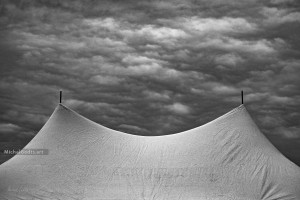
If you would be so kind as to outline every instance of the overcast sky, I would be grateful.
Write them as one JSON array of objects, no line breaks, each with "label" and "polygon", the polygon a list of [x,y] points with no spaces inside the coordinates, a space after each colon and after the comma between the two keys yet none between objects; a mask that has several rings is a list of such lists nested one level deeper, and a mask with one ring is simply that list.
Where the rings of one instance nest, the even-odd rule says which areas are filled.
[{"label": "overcast sky", "polygon": [[94,121],[111,128],[134,134],[155,135],[176,133],[204,124],[240,105],[240,90],[244,90],[246,107],[262,131],[272,142],[279,149],[294,162],[300,165],[300,26],[300,18],[299,3],[295,0],[174,0],[170,1],[154,0],[149,1],[117,0],[0,0],[0,141],[25,144],[30,141],[46,121],[58,103],[58,92],[61,88],[64,92],[63,104]]}]

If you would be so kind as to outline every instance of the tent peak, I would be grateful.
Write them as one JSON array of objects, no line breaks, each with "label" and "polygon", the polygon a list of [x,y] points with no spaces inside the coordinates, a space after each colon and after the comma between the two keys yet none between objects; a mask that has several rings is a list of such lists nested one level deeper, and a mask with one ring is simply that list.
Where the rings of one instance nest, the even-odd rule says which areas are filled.
[{"label": "tent peak", "polygon": [[64,105],[65,104],[59,103],[57,107],[60,107],[68,110],[72,110],[71,109]]}]

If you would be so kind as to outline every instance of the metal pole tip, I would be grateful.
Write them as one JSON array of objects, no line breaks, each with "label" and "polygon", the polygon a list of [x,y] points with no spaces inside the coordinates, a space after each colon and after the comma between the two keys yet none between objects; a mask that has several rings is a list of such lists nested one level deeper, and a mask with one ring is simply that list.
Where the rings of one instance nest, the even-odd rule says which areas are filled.
[{"label": "metal pole tip", "polygon": [[241,92],[241,103],[244,104],[243,97],[243,89]]},{"label": "metal pole tip", "polygon": [[59,103],[62,103],[62,91],[60,89],[60,96]]}]

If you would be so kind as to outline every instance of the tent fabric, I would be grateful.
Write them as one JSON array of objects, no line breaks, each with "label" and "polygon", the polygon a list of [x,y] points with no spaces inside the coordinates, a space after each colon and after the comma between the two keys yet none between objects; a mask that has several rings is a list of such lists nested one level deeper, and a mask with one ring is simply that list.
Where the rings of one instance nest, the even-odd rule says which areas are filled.
[{"label": "tent fabric", "polygon": [[48,149],[48,155],[17,155],[0,166],[0,200],[29,200],[33,199],[52,200],[99,200],[103,199],[126,200],[238,200],[300,200],[300,168],[283,156],[267,139],[260,131],[253,121],[243,104],[222,116],[202,126],[183,132],[171,135],[155,136],[142,136],[132,135],[110,129],[95,123],[87,119],[61,104],[59,104],[43,128],[24,149]]}]

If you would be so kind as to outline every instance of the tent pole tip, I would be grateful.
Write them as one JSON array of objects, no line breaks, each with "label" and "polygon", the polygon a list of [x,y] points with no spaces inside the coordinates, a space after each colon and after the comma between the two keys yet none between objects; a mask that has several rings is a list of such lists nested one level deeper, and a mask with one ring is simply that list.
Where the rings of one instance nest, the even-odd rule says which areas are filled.
[{"label": "tent pole tip", "polygon": [[244,97],[243,90],[241,90],[241,103],[244,104]]},{"label": "tent pole tip", "polygon": [[62,90],[60,90],[60,96],[59,103],[62,103]]}]

